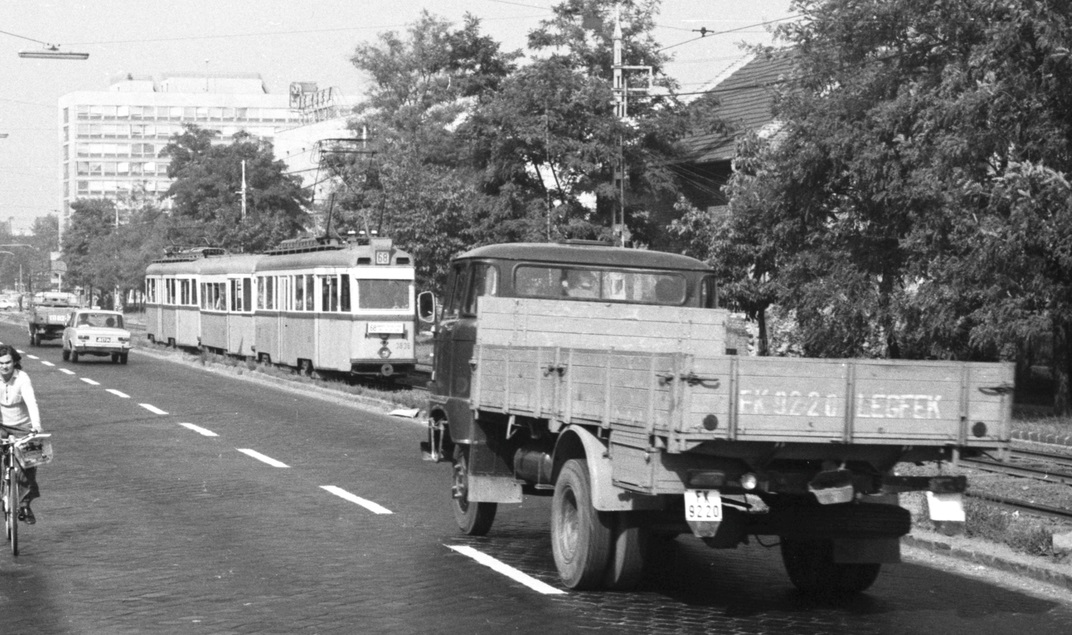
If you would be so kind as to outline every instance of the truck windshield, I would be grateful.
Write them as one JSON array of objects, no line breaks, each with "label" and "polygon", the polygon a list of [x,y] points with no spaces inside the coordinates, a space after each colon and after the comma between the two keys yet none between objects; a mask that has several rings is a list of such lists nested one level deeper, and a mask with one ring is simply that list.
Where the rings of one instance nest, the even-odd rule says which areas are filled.
[{"label": "truck windshield", "polygon": [[601,270],[572,267],[521,265],[515,270],[515,288],[517,295],[524,297],[547,298],[563,298],[618,301],[631,303],[667,305],[676,306],[684,303],[686,290],[685,277],[679,274],[666,272],[642,272],[622,270]]}]

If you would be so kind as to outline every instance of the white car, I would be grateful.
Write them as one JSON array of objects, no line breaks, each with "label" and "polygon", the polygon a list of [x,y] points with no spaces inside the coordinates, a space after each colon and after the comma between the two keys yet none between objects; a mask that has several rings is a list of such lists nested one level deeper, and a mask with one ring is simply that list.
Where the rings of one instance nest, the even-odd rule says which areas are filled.
[{"label": "white car", "polygon": [[77,309],[72,312],[63,331],[62,342],[62,358],[76,363],[81,355],[110,356],[113,363],[126,364],[131,346],[131,333],[124,328],[123,316],[120,312],[95,309]]}]

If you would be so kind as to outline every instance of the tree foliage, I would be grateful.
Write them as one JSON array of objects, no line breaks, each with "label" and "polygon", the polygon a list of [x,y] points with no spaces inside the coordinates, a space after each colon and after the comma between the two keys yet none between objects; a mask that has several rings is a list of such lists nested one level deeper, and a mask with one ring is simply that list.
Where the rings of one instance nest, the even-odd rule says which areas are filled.
[{"label": "tree foliage", "polygon": [[[517,52],[502,52],[497,43],[481,33],[478,20],[468,15],[460,29],[426,12],[402,34],[384,32],[376,43],[359,46],[351,61],[373,79],[366,102],[358,108],[353,128],[371,136],[371,144],[360,153],[332,160],[330,168],[346,185],[338,201],[342,226],[361,230],[365,224],[385,230],[416,255],[421,283],[440,288],[450,256],[464,249],[491,242],[608,237],[620,194],[614,182],[614,168],[620,153],[625,155],[630,177],[626,182],[627,218],[636,242],[650,245],[662,239],[665,218],[650,211],[659,205],[671,211],[675,197],[674,177],[667,165],[673,142],[689,129],[683,110],[673,99],[631,93],[630,121],[620,121],[613,112],[613,3],[606,0],[567,1],[554,6],[553,15],[530,35],[530,46],[538,56],[520,67]],[[659,85],[670,88],[674,85],[662,72],[666,59],[650,35],[658,2],[621,2],[625,65],[650,65]],[[643,81],[631,75],[632,88],[647,84]],[[456,234],[431,235],[455,226]]]},{"label": "tree foliage", "polygon": [[[229,145],[215,143],[218,133],[193,126],[184,126],[184,131],[172,139],[160,154],[170,158],[168,176],[174,179],[167,193],[172,199],[173,241],[190,245],[212,244],[236,251],[262,251],[303,231],[310,222],[305,209],[310,195],[301,185],[300,179],[287,173],[285,164],[275,158],[271,142],[241,132],[237,133]],[[246,208],[243,214],[243,164],[245,174]]]},{"label": "tree foliage", "polygon": [[[1048,323],[1056,335],[1072,323],[1067,264],[1067,177],[1072,157],[1072,61],[1066,44],[1072,39],[1069,5],[1047,1],[799,0],[793,7],[805,17],[781,31],[798,56],[797,70],[775,106],[784,128],[770,145],[755,153],[766,163],[758,179],[740,172],[732,184],[732,212],[744,211],[751,232],[766,232],[773,242],[775,300],[795,310],[809,354],[993,358],[1017,347]],[[1066,387],[1058,391],[1057,408],[1068,411],[1068,357],[1055,336],[1055,369]],[[737,266],[770,262],[771,250],[760,244],[737,260]]]}]

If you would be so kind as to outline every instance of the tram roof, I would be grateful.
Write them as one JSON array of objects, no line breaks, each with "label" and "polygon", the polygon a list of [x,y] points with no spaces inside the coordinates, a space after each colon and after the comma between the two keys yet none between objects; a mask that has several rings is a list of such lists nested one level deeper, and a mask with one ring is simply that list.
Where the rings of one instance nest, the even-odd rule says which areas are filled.
[{"label": "tram roof", "polygon": [[188,259],[164,259],[151,263],[146,270],[146,275],[208,274],[249,273],[264,271],[278,271],[324,267],[374,267],[376,251],[390,250],[390,266],[413,266],[413,261],[409,253],[393,247],[388,242],[371,245],[351,243],[341,245],[336,249],[326,249],[288,253],[207,255]]},{"label": "tram roof", "polygon": [[503,243],[474,248],[455,257],[457,259],[491,259],[532,262],[608,266],[614,267],[711,271],[711,266],[691,257],[673,253],[616,247],[601,243],[585,241],[579,242],[545,243]]}]

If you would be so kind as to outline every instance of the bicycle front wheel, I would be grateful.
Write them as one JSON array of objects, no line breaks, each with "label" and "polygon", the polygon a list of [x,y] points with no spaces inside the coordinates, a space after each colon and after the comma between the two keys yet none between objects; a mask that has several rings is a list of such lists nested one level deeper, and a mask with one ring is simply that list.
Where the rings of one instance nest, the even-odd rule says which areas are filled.
[{"label": "bicycle front wheel", "polygon": [[6,472],[4,480],[6,485],[5,508],[5,519],[7,523],[8,534],[12,555],[17,557],[18,553],[18,514],[20,499],[20,495],[19,486],[13,469],[9,468]]}]

